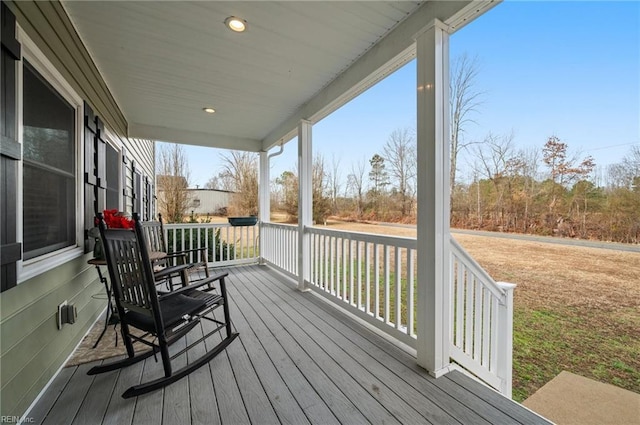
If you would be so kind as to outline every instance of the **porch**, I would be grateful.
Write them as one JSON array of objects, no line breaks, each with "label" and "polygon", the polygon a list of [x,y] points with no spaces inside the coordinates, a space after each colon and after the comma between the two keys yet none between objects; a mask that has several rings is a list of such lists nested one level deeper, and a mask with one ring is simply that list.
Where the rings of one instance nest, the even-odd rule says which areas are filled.
[{"label": "porch", "polygon": [[315,295],[296,290],[293,282],[267,266],[245,265],[229,268],[228,284],[234,325],[240,333],[240,338],[208,365],[169,387],[134,399],[124,400],[119,396],[127,386],[161,373],[161,365],[148,358],[146,362],[122,370],[95,376],[86,376],[90,364],[64,368],[28,415],[34,423],[53,424],[89,423],[93,424],[258,423],[328,424],[333,423],[461,423],[465,424],[508,423],[539,424],[548,422],[516,403],[458,371],[453,371],[436,380],[418,366],[414,357]]}]

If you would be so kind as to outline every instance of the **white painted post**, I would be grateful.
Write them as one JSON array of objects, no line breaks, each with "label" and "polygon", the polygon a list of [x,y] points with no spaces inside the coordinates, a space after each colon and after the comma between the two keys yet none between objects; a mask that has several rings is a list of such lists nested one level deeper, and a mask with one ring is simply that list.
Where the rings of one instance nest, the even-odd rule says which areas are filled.
[{"label": "white painted post", "polygon": [[310,280],[310,253],[309,236],[305,231],[305,227],[312,226],[312,123],[305,120],[301,120],[298,127],[298,159],[299,181],[298,210],[298,290],[303,291],[309,290],[306,286],[306,282]]},{"label": "white painted post", "polygon": [[417,293],[417,362],[436,378],[447,372],[450,360],[449,349],[450,318],[449,263],[449,53],[449,37],[446,26],[438,20],[434,20],[416,35],[417,49],[417,141],[418,183],[417,258],[418,270]]},{"label": "white painted post", "polygon": [[497,375],[500,380],[500,392],[511,400],[512,396],[512,383],[513,341],[513,295],[516,284],[501,282],[497,282],[498,286],[505,291],[505,294],[498,304],[497,354]]},{"label": "white painted post", "polygon": [[259,260],[260,264],[265,264],[265,258],[272,258],[272,254],[267,252],[268,246],[263,229],[262,224],[270,221],[270,178],[269,159],[267,151],[260,151],[259,174],[259,225]]}]

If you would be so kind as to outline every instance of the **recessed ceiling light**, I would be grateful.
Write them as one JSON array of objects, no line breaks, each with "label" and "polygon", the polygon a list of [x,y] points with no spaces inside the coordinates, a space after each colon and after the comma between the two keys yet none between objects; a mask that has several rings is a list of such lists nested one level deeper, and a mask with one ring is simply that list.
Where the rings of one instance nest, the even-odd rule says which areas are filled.
[{"label": "recessed ceiling light", "polygon": [[215,109],[210,107],[207,107],[203,108],[203,111],[207,113],[211,114],[215,113]]},{"label": "recessed ceiling light", "polygon": [[233,16],[229,16],[231,17],[226,18],[224,22],[227,27],[231,30],[235,32],[243,32],[246,30],[247,26],[247,21],[240,18]]}]

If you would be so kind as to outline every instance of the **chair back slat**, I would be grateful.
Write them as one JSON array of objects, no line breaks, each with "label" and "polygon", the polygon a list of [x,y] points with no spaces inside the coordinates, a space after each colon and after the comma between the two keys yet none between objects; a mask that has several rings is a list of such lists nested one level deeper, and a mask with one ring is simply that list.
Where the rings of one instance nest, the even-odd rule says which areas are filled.
[{"label": "chair back slat", "polygon": [[164,238],[163,227],[161,221],[148,221],[146,222],[141,222],[141,226],[150,252],[166,252],[166,244]]},{"label": "chair back slat", "polygon": [[114,294],[117,303],[120,307],[153,317],[160,317],[158,299],[152,270],[149,262],[148,245],[140,222],[135,220],[136,228],[132,230],[124,229],[108,229],[101,220],[100,229]]}]

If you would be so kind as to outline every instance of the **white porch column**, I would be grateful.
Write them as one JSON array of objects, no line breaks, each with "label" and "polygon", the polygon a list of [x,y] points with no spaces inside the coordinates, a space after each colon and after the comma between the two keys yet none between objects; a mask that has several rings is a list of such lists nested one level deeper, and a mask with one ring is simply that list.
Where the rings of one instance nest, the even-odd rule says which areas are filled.
[{"label": "white porch column", "polygon": [[298,163],[299,183],[298,206],[298,272],[298,289],[302,291],[308,290],[305,281],[310,280],[310,264],[311,260],[310,256],[309,235],[304,233],[304,227],[312,225],[312,127],[312,123],[305,120],[301,120],[298,127]]},{"label": "white porch column", "polygon": [[269,159],[267,151],[260,151],[259,170],[259,192],[258,196],[259,208],[259,213],[260,233],[259,242],[260,264],[264,264],[265,263],[264,259],[270,257],[266,251],[267,247],[266,239],[262,235],[262,223],[270,222],[270,178]]},{"label": "white porch column", "polygon": [[419,364],[428,370],[431,375],[438,377],[447,372],[449,363],[450,302],[449,277],[449,129],[449,37],[445,24],[435,19],[416,36],[417,46],[417,143],[418,178],[417,197],[418,201],[417,232],[418,273],[417,292],[417,359]]}]

